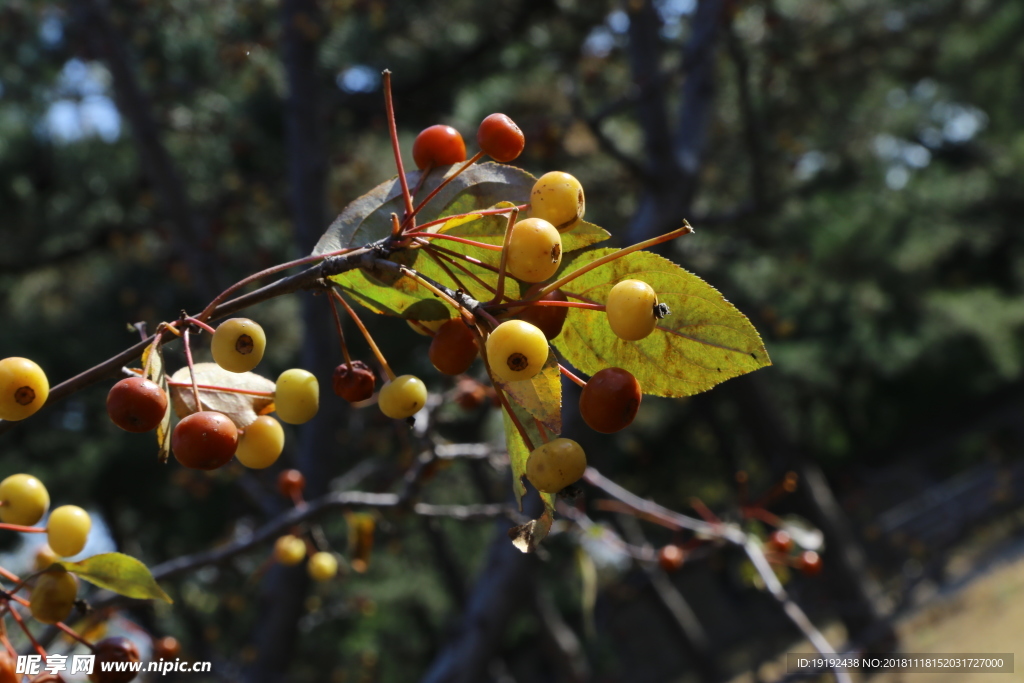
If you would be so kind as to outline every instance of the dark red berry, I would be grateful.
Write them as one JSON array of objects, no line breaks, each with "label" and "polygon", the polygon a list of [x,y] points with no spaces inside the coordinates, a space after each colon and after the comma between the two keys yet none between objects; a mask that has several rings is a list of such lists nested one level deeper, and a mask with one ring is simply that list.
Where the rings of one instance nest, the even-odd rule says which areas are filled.
[{"label": "dark red berry", "polygon": [[685,559],[685,551],[679,546],[672,543],[661,548],[658,553],[658,561],[661,568],[667,572],[674,572],[681,568]]},{"label": "dark red berry", "polygon": [[278,476],[277,483],[279,492],[287,498],[292,499],[301,494],[304,489],[306,482],[304,475],[299,471],[295,469],[290,469],[282,471]]},{"label": "dark red berry", "polygon": [[581,415],[586,423],[594,430],[603,433],[612,433],[618,431],[631,424],[637,412],[642,396],[640,385],[633,375],[624,369],[612,367],[604,369],[595,374],[587,383],[582,392],[579,405]]},{"label": "dark red berry", "polygon": [[95,654],[96,658],[93,673],[89,675],[89,680],[95,683],[128,683],[136,678],[137,672],[132,670],[122,671],[113,671],[105,670],[104,663],[130,662],[136,663],[140,661],[139,651],[133,642],[123,637],[111,637],[103,640],[95,645]]},{"label": "dark red berry", "polygon": [[164,418],[168,404],[167,395],[157,384],[143,377],[132,377],[121,380],[113,386],[108,394],[106,403],[108,414],[112,422],[123,430],[137,433],[146,432],[156,428]]},{"label": "dark red berry", "polygon": [[496,161],[504,163],[514,160],[521,154],[525,145],[525,139],[521,130],[506,114],[494,113],[485,118],[479,126],[477,136],[478,145],[482,151]]},{"label": "dark red berry", "polygon": [[153,646],[153,651],[154,659],[175,659],[180,653],[180,645],[178,640],[172,636],[166,636],[154,641]]},{"label": "dark red berry", "polygon": [[[547,339],[551,340],[560,334],[569,311],[569,307],[561,306],[549,306],[533,305],[519,312],[515,313],[514,317],[533,324],[541,330]],[[558,301],[565,302],[569,300],[559,288],[539,299],[543,301]]]},{"label": "dark red berry", "polygon": [[794,546],[794,542],[789,533],[783,530],[776,530],[769,535],[768,545],[769,549],[780,554],[788,554]]},{"label": "dark red berry", "polygon": [[432,363],[440,372],[450,375],[457,375],[466,372],[479,354],[479,348],[475,337],[467,325],[458,317],[445,322],[438,330],[432,340],[428,354]]},{"label": "dark red berry", "polygon": [[187,416],[180,421],[172,432],[171,447],[176,459],[183,465],[192,469],[211,470],[219,468],[231,460],[237,447],[238,439],[238,430],[232,421],[222,413],[211,411],[201,411]]},{"label": "dark red berry", "polygon": [[801,572],[808,576],[814,576],[820,573],[823,567],[822,559],[818,553],[814,551],[808,550],[801,554],[798,566]]},{"label": "dark red berry", "polygon": [[422,170],[430,166],[443,166],[458,163],[466,160],[466,149],[464,141],[460,133],[450,126],[437,124],[429,127],[420,132],[413,144],[413,158],[418,168]]},{"label": "dark red berry", "polygon": [[353,403],[369,399],[374,393],[376,378],[371,368],[364,362],[357,360],[348,365],[344,363],[336,367],[333,376],[332,384],[334,392],[340,397]]}]

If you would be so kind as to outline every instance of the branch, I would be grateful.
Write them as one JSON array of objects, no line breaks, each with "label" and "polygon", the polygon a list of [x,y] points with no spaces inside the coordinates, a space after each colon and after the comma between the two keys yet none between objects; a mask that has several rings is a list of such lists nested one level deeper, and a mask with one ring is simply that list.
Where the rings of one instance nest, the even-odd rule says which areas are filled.
[{"label": "branch", "polygon": [[[602,475],[592,467],[588,467],[584,475],[584,480],[637,510],[650,518],[664,522],[666,526],[689,530],[742,548],[761,577],[770,594],[780,605],[786,615],[823,657],[835,657],[835,651],[798,605],[788,595],[766,559],[757,540],[738,527],[730,524],[714,524],[686,516],[635,495]],[[851,679],[845,669],[839,667],[831,669],[838,683],[850,683]]]},{"label": "branch", "polygon": [[[331,257],[297,274],[283,278],[258,289],[221,304],[215,308],[210,320],[222,318],[261,302],[280,296],[307,289],[319,288],[322,280],[329,276],[349,271],[364,265],[362,259],[369,249],[360,249],[341,256]],[[79,374],[54,386],[50,391],[45,406],[49,406],[105,378],[117,374],[122,367],[140,358],[143,352],[155,339],[157,335],[152,335],[138,343]],[[0,420],[0,435],[20,423]],[[168,332],[163,332],[163,341],[171,341],[174,336]]]}]

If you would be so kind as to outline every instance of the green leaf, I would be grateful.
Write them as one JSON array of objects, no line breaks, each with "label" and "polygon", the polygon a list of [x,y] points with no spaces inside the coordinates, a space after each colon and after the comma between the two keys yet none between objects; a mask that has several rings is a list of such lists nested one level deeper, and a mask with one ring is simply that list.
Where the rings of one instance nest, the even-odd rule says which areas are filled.
[{"label": "green leaf", "polygon": [[95,585],[127,597],[138,599],[159,599],[169,603],[174,602],[158,585],[149,570],[142,562],[125,554],[113,552],[93,556],[77,562],[61,561],[53,563],[62,567],[66,570]]},{"label": "green leaf", "polygon": [[[505,438],[513,476],[513,489],[519,509],[522,510],[522,498],[527,492],[525,481],[526,465],[530,451],[507,412],[503,410]],[[513,401],[509,401],[520,422],[529,436],[535,447],[543,442],[541,435],[529,413]],[[554,494],[540,493],[541,497],[546,506],[553,508],[554,504]],[[558,434],[552,434],[548,438],[555,438]]]},{"label": "green leaf", "polygon": [[[612,287],[622,279],[636,279],[649,283],[657,293],[659,302],[667,304],[671,312],[646,339],[635,342],[621,340],[612,332],[604,312],[570,307],[562,333],[554,342],[570,363],[589,375],[607,367],[621,367],[635,375],[645,393],[658,396],[677,397],[693,395],[707,390],[721,382],[771,364],[760,337],[750,321],[709,284],[670,261],[650,252],[639,251],[627,254],[580,276],[561,289],[572,299],[604,304]],[[616,250],[595,249],[581,254],[564,267],[562,272],[568,273]]]},{"label": "green leaf", "polygon": [[540,420],[553,438],[562,432],[561,411],[561,376],[556,355],[550,352],[548,358],[540,373],[530,379],[512,382],[500,382],[492,377],[492,381],[499,384],[511,401],[527,411],[531,417]]}]

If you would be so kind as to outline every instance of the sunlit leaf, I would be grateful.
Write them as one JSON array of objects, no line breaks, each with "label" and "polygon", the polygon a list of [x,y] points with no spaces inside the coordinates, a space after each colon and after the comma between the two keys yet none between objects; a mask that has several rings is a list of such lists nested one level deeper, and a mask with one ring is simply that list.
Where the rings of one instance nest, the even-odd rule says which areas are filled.
[{"label": "sunlit leaf", "polygon": [[[272,396],[246,394],[201,388],[200,395],[203,410],[211,410],[223,413],[231,419],[239,429],[244,429],[260,415],[271,412],[274,400]],[[275,382],[252,372],[234,373],[223,369],[215,363],[198,363],[194,365],[198,384],[266,393],[275,391]],[[171,378],[170,398],[179,419],[197,411],[189,371],[187,366],[178,370]]]},{"label": "sunlit leaf", "polygon": [[[144,369],[148,378],[160,386],[167,396],[171,396],[161,346],[157,345],[150,345],[144,352],[142,359]],[[163,417],[155,432],[158,445],[158,462],[166,463],[170,455],[171,419],[171,402],[169,401]],[[152,361],[148,360],[152,354]]]},{"label": "sunlit leaf", "polygon": [[[530,451],[509,415],[503,409],[504,427],[506,444],[513,476],[513,489],[519,509],[522,510],[522,498],[527,492],[525,481],[526,464],[529,457]],[[515,402],[510,401],[517,417],[527,433],[535,447],[544,442],[542,437],[530,414]],[[546,493],[539,493],[546,507],[553,509],[555,495]],[[558,434],[551,434],[549,438],[554,439]]]},{"label": "sunlit leaf", "polygon": [[553,438],[562,432],[561,411],[561,375],[555,354],[551,353],[540,373],[531,379],[512,382],[502,382],[495,380],[508,395],[509,399],[524,409],[534,418],[541,421],[549,433],[549,438]]},{"label": "sunlit leaf", "polygon": [[[623,279],[638,279],[654,287],[660,302],[668,305],[671,312],[647,338],[637,342],[623,341],[613,334],[603,311],[570,308],[562,333],[554,342],[570,363],[590,375],[604,368],[615,366],[628,370],[638,379],[644,393],[670,397],[681,397],[703,392],[721,382],[769,365],[770,360],[758,333],[749,320],[709,284],[661,256],[648,252],[632,252],[584,274],[561,288],[572,299],[604,305],[611,287]],[[568,272],[615,251],[611,249],[595,249],[581,254],[564,267],[563,272]]]},{"label": "sunlit leaf", "polygon": [[169,603],[174,602],[159,586],[145,564],[130,556],[120,553],[113,552],[93,556],[77,562],[61,561],[53,563],[62,567],[66,570],[95,585],[127,597],[138,599],[159,599]]}]

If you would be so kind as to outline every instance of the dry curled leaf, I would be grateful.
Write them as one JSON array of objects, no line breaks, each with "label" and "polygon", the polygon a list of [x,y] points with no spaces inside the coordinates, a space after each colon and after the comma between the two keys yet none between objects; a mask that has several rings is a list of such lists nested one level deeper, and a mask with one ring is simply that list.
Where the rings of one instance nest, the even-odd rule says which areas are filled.
[{"label": "dry curled leaf", "polygon": [[[243,429],[256,420],[258,416],[273,411],[275,382],[251,372],[235,373],[224,370],[214,363],[199,363],[194,366],[198,384],[249,391],[264,392],[271,395],[255,395],[199,388],[202,409],[220,412],[228,416],[238,428]],[[197,411],[188,368],[182,367],[171,377],[170,396],[176,415],[181,418]]]}]

